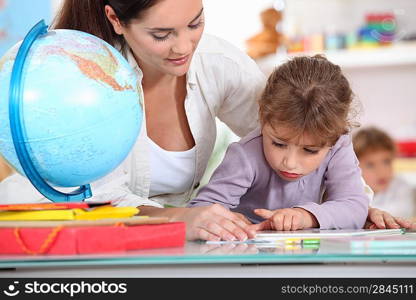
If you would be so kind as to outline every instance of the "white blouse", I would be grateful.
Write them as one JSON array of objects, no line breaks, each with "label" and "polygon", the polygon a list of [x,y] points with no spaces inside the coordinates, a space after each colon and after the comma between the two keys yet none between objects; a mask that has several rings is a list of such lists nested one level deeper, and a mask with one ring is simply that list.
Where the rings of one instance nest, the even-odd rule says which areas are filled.
[{"label": "white blouse", "polygon": [[151,182],[150,186],[149,197],[166,194],[180,194],[185,192],[190,189],[195,175],[195,171],[196,153],[195,146],[188,150],[184,151],[168,151],[162,148],[152,140],[148,138],[150,146],[150,174]]}]

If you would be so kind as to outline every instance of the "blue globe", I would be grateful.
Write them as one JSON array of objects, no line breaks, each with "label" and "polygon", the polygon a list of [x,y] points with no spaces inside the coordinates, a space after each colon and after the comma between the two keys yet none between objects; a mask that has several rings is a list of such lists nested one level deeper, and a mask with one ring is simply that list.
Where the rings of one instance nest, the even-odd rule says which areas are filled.
[{"label": "blue globe", "polygon": [[[113,170],[125,159],[135,142],[141,127],[142,115],[140,83],[132,68],[116,49],[104,41],[90,34],[73,30],[51,30],[35,39],[27,55],[21,74],[23,90],[21,104],[21,115],[25,136],[24,140],[19,142],[25,145],[34,166],[41,177],[50,185],[60,187],[72,187],[87,184],[104,176]],[[21,42],[8,51],[0,60],[0,153],[19,173],[26,175],[19,161],[13,142],[9,117],[9,93],[12,71]]]}]

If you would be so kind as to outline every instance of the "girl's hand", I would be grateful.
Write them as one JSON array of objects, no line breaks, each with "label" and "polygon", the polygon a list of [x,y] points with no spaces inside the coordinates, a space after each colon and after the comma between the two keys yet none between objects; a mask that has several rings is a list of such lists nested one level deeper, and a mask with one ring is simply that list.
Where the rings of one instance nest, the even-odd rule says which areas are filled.
[{"label": "girl's hand", "polygon": [[250,226],[258,231],[259,230],[283,230],[287,231],[292,230],[297,230],[306,228],[317,227],[318,223],[315,217],[311,213],[306,210],[302,208],[286,208],[284,209],[278,209],[273,211],[265,209],[255,209],[254,213],[260,216],[266,220],[258,224]]},{"label": "girl's hand", "polygon": [[364,226],[365,229],[396,229],[401,228],[412,229],[416,229],[416,223],[413,223],[409,220],[402,218],[398,217],[394,217],[387,212],[379,209],[370,207],[368,211],[368,215],[367,220]]}]

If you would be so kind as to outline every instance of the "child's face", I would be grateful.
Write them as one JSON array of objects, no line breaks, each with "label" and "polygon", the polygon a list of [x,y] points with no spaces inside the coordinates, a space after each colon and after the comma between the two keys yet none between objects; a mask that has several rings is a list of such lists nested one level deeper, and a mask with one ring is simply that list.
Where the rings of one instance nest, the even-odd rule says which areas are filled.
[{"label": "child's face", "polygon": [[378,150],[365,153],[360,156],[359,160],[363,178],[366,182],[372,189],[376,193],[384,191],[388,186],[393,177],[394,172],[392,163],[394,158],[394,154],[390,151],[386,150]]},{"label": "child's face", "polygon": [[263,150],[267,161],[273,170],[283,179],[290,181],[295,181],[317,169],[322,161],[324,159],[330,148],[329,146],[317,146],[315,142],[306,134],[295,140],[293,139],[288,140],[283,137],[290,136],[291,130],[288,128],[281,127],[273,129],[270,125],[267,124],[262,127],[263,141]]}]

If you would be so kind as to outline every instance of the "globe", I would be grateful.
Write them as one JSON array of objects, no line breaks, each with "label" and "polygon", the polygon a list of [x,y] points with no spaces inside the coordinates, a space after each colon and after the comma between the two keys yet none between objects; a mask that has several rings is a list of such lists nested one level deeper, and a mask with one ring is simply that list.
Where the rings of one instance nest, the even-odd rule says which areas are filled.
[{"label": "globe", "polygon": [[10,104],[14,79],[12,73],[22,41],[10,48],[0,60],[0,154],[20,173],[26,176],[16,149],[16,145],[23,145],[35,170],[48,185],[59,187],[72,187],[86,185],[106,175],[116,168],[127,156],[136,140],[142,124],[141,88],[133,69],[119,52],[106,42],[92,35],[79,31],[62,29],[45,31],[33,41],[26,55],[22,69],[17,74],[21,80],[20,116],[23,133],[22,139],[13,142],[13,128],[10,117]]}]

